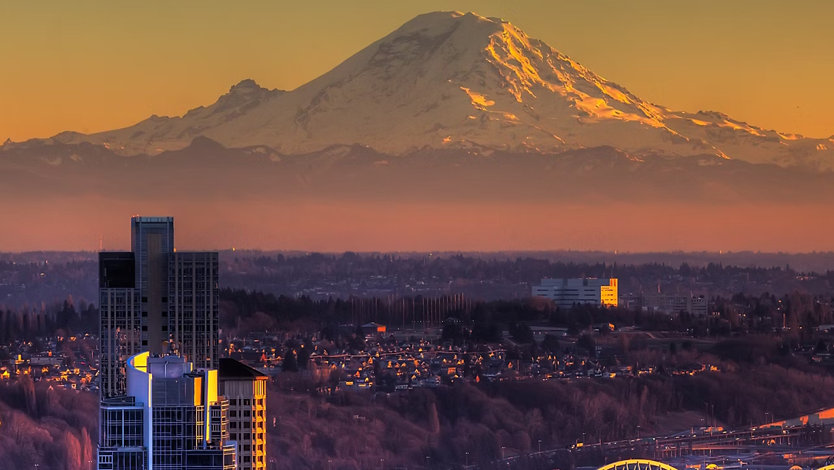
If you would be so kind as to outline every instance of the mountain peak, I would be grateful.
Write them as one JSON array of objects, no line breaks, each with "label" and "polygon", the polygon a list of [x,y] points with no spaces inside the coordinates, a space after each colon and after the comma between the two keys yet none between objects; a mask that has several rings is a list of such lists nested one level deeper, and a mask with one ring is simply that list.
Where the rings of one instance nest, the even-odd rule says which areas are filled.
[{"label": "mountain peak", "polygon": [[471,11],[466,12],[456,11],[434,11],[417,15],[414,18],[403,24],[403,27],[419,23],[434,23],[446,21],[495,21],[495,18],[488,18]]},{"label": "mountain peak", "polygon": [[718,113],[679,113],[640,99],[623,87],[609,81],[503,19],[482,16],[472,12],[440,11],[419,15],[342,62],[332,70],[291,91],[268,90],[249,78],[239,81],[211,105],[193,109],[180,118],[149,119],[134,127],[92,135],[86,140],[112,145],[123,153],[156,152],[188,146],[196,136],[206,136],[228,148],[264,145],[286,155],[306,154],[335,146],[362,145],[390,155],[402,155],[425,148],[467,152],[473,149],[553,154],[567,150],[611,146],[638,157],[642,155],[688,156],[709,154],[754,162],[765,162],[788,166],[807,161],[819,161],[822,168],[834,168],[834,142],[814,140],[764,130]]},{"label": "mountain peak", "polygon": [[404,24],[392,33],[380,41],[385,42],[399,38],[414,36],[421,36],[426,38],[445,37],[460,29],[467,34],[472,41],[482,41],[488,36],[502,29],[503,20],[485,17],[472,12],[463,13],[458,11],[437,11],[419,15]]},{"label": "mountain peak", "polygon": [[229,88],[229,94],[242,93],[248,93],[260,91],[269,91],[268,89],[264,88],[257,84],[254,80],[250,78],[246,78]]},{"label": "mountain peak", "polygon": [[252,78],[247,78],[230,87],[229,92],[223,95],[211,106],[207,108],[199,107],[189,111],[186,116],[204,113],[212,115],[224,115],[223,120],[230,119],[258,105],[272,97],[284,92],[276,89],[271,90],[260,86]]}]

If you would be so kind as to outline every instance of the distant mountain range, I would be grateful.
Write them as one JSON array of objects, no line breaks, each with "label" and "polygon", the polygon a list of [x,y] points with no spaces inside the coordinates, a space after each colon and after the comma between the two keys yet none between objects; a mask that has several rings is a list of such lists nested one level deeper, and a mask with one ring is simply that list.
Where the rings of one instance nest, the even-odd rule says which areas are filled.
[{"label": "distant mountain range", "polygon": [[681,113],[644,101],[619,85],[606,80],[541,41],[531,38],[507,21],[465,13],[434,12],[417,17],[385,37],[375,42],[320,77],[292,91],[266,90],[251,80],[242,80],[211,105],[190,110],[181,117],[151,117],[131,127],[87,135],[68,131],[36,143],[92,143],[105,146],[120,155],[154,154],[186,147],[197,137],[207,137],[229,148],[264,146],[280,154],[300,154],[320,151],[334,145],[360,145],[389,155],[402,155],[424,149],[467,149],[482,154],[497,151],[550,154],[603,146],[614,147],[637,159],[655,155],[674,156],[708,155],[748,162],[828,169],[834,168],[834,138],[816,140],[759,128],[715,112]]},{"label": "distant mountain range", "polygon": [[375,201],[413,203],[454,202],[485,205],[496,203],[593,204],[609,202],[703,204],[824,204],[834,202],[834,138],[816,139],[762,129],[717,112],[679,112],[645,101],[505,21],[469,13],[439,12],[420,15],[312,81],[292,91],[268,90],[249,79],[241,81],[211,105],[195,108],[179,117],[151,117],[130,127],[92,134],[64,132],[49,138],[0,145],[0,205],[83,197],[116,198],[130,206],[143,207],[148,200],[199,204],[208,201]]}]

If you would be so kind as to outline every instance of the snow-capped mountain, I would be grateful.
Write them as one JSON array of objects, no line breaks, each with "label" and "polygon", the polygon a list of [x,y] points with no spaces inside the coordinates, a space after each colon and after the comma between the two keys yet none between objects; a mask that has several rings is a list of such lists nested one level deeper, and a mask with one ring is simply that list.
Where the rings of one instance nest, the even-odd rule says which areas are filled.
[{"label": "snow-capped mountain", "polygon": [[207,137],[229,148],[266,146],[283,155],[316,152],[334,145],[360,145],[391,156],[406,155],[420,149],[469,149],[481,154],[497,151],[547,154],[609,145],[639,160],[649,155],[676,156],[710,155],[749,162],[834,170],[834,139],[813,139],[761,129],[715,112],[681,113],[642,100],[626,89],[599,76],[543,42],[527,36],[522,30],[503,20],[453,12],[437,12],[418,16],[387,36],[375,42],[320,77],[292,91],[266,90],[251,80],[241,81],[212,105],[194,109],[179,117],[151,117],[128,128],[88,135],[66,132],[50,139],[61,144],[95,143],[124,155],[153,154],[187,147],[196,136]]}]

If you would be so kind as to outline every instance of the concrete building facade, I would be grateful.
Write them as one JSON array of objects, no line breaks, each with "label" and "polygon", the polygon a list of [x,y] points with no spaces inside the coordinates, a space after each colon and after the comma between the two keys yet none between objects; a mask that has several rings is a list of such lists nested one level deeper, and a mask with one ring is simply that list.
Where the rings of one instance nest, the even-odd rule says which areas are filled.
[{"label": "concrete building facade", "polygon": [[692,315],[701,317],[706,316],[709,312],[709,299],[703,295],[698,296],[690,295],[666,294],[655,294],[643,296],[643,309],[647,311],[660,312],[670,314],[688,313]]}]

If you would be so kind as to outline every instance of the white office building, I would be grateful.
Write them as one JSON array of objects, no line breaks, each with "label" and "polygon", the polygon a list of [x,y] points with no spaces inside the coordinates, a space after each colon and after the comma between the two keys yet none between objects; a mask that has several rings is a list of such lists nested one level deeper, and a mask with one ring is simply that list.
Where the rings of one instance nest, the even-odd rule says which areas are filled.
[{"label": "white office building", "polygon": [[129,357],[126,366],[127,395],[103,400],[101,406],[98,470],[237,470],[236,443],[228,440],[228,400],[218,394],[218,372],[211,369],[194,369],[191,363],[178,356],[151,357],[148,351]]},{"label": "white office building", "polygon": [[541,284],[532,287],[532,296],[537,297],[543,297],[551,300],[560,308],[567,309],[577,304],[591,304],[607,306],[618,306],[618,278],[572,278],[550,279],[542,279]]}]

